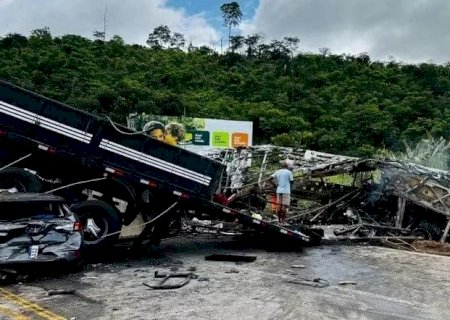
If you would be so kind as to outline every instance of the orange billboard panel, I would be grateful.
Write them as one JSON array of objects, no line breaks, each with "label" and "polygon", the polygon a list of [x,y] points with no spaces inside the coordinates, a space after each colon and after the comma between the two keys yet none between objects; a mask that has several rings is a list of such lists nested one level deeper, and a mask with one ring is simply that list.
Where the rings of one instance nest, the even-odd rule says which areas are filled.
[{"label": "orange billboard panel", "polygon": [[233,133],[232,136],[232,147],[244,147],[248,146],[249,141],[249,137],[247,133]]}]

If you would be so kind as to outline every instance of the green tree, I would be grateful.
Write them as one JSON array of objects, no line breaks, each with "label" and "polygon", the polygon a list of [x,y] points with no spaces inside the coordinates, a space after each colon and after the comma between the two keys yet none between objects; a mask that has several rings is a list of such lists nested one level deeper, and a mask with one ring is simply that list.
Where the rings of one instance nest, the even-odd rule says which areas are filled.
[{"label": "green tree", "polygon": [[345,124],[347,131],[348,141],[357,147],[368,146],[381,146],[386,145],[387,140],[391,134],[395,133],[395,128],[390,114],[379,109],[377,105],[368,103],[366,104],[356,106],[355,109],[346,111],[343,116],[346,120]]},{"label": "green tree", "polygon": [[251,57],[256,56],[259,43],[262,39],[263,38],[262,35],[258,34],[252,34],[254,35],[249,35],[244,39],[244,43],[247,47],[246,49],[247,57]]},{"label": "green tree", "polygon": [[161,25],[153,29],[153,33],[150,33],[146,43],[153,49],[157,49],[159,50],[167,48],[182,48],[185,44],[185,40],[184,36],[180,33],[176,32],[172,34],[171,31],[167,25]]},{"label": "green tree", "polygon": [[52,38],[51,33],[49,27],[44,27],[42,28],[36,29],[32,31],[29,40],[30,44],[38,46],[43,45],[48,45],[52,44]]},{"label": "green tree", "polygon": [[0,47],[3,48],[19,48],[26,47],[28,43],[28,38],[20,34],[14,33],[10,33],[5,36],[5,37],[0,39]]},{"label": "green tree", "polygon": [[93,33],[93,37],[98,40],[105,41],[106,37],[105,32],[100,31],[96,30],[94,30]]},{"label": "green tree", "polygon": [[301,40],[297,37],[284,37],[283,39],[284,45],[290,53],[291,55],[295,55],[294,54],[298,48],[300,41]]},{"label": "green tree", "polygon": [[169,41],[171,47],[174,48],[180,48],[184,47],[185,43],[185,39],[182,33],[174,32]]},{"label": "green tree", "polygon": [[231,47],[231,28],[237,26],[238,26],[242,19],[242,12],[240,6],[237,2],[229,2],[231,3],[226,3],[221,6],[220,9],[222,11],[222,15],[224,20],[224,26],[228,28],[228,33],[229,47]]},{"label": "green tree", "polygon": [[51,40],[52,38],[49,27],[44,27],[42,28],[36,29],[31,32],[31,38],[36,38],[44,40]]},{"label": "green tree", "polygon": [[244,43],[244,37],[239,35],[237,36],[231,36],[230,41],[230,49],[233,53],[240,50],[243,47]]},{"label": "green tree", "polygon": [[153,32],[149,34],[147,41],[147,43],[151,48],[156,49],[163,49],[166,45],[170,43],[171,37],[171,32],[168,26],[166,25],[161,25],[159,26],[154,28]]}]

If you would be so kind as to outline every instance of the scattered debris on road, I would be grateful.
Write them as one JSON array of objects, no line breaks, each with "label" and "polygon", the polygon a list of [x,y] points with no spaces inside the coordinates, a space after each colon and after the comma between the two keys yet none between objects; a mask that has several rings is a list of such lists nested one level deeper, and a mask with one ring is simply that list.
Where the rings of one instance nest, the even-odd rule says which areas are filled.
[{"label": "scattered debris on road", "polygon": [[239,273],[239,270],[235,269],[232,269],[225,271],[225,273]]},{"label": "scattered debris on road", "polygon": [[[162,278],[164,279],[157,284],[153,285],[144,282],[143,285],[153,289],[161,290],[176,289],[180,288],[184,286],[189,283],[191,279],[198,279],[198,277],[195,273],[191,272],[187,272],[173,273],[172,272],[166,273],[161,273],[157,271],[153,274],[155,278]],[[182,281],[174,284],[167,284],[166,282],[172,278],[185,278]]]},{"label": "scattered debris on road", "polygon": [[326,280],[320,278],[316,278],[312,280],[307,279],[303,278],[297,278],[295,279],[287,280],[287,283],[297,284],[301,285],[314,287],[319,288],[323,288],[329,286],[329,282]]},{"label": "scattered debris on road", "polygon": [[57,295],[72,294],[73,294],[77,291],[74,289],[44,289],[47,291],[47,295],[50,296]]},{"label": "scattered debris on road", "polygon": [[214,254],[205,257],[205,260],[216,261],[222,261],[241,262],[253,262],[255,261],[257,257],[255,256],[234,255],[228,254]]}]

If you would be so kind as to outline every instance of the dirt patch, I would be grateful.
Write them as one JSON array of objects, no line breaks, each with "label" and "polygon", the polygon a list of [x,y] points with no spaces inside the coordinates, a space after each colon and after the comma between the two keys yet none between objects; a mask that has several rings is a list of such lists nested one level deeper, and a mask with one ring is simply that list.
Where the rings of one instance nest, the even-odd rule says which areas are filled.
[{"label": "dirt patch", "polygon": [[437,241],[421,240],[416,240],[418,241],[414,241],[411,245],[416,249],[421,252],[435,254],[447,256],[450,256],[450,243],[442,243]]}]

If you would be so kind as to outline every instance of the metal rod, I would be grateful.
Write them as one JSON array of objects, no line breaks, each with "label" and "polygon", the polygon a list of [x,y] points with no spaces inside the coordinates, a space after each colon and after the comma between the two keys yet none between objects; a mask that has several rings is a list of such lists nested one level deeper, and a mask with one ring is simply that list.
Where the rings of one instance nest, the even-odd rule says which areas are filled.
[{"label": "metal rod", "polygon": [[100,181],[103,180],[108,179],[105,177],[101,177],[103,178],[98,178],[87,180],[77,182],[73,183],[63,186],[50,190],[45,192],[45,194],[47,194],[64,189],[77,185],[86,184],[92,182]]},{"label": "metal rod", "polygon": [[[353,190],[347,194],[340,198],[335,201],[331,202],[331,203],[326,205],[324,209],[326,209],[342,201],[350,196],[355,195],[358,193],[359,193],[360,189],[355,189],[357,190]],[[320,212],[310,220],[310,222],[314,221],[317,217],[321,215],[324,212]],[[288,220],[287,218],[286,220]]]},{"label": "metal rod", "polygon": [[403,221],[406,205],[406,201],[404,198],[398,197],[397,204],[398,204],[398,208],[397,212],[395,225],[397,228],[401,228]]},{"label": "metal rod", "polygon": [[4,166],[5,167],[0,168],[0,172],[1,171],[21,161],[22,161],[27,158],[31,156],[33,154],[31,153],[25,156],[14,161]]},{"label": "metal rod", "polygon": [[264,155],[260,169],[258,180],[258,185],[260,188],[261,190],[262,186],[261,182],[263,174],[263,173],[266,169],[266,163],[268,154],[267,150]]},{"label": "metal rod", "polygon": [[447,237],[450,230],[450,219],[448,219],[448,222],[445,229],[441,239],[440,238],[440,242],[445,242]]}]

